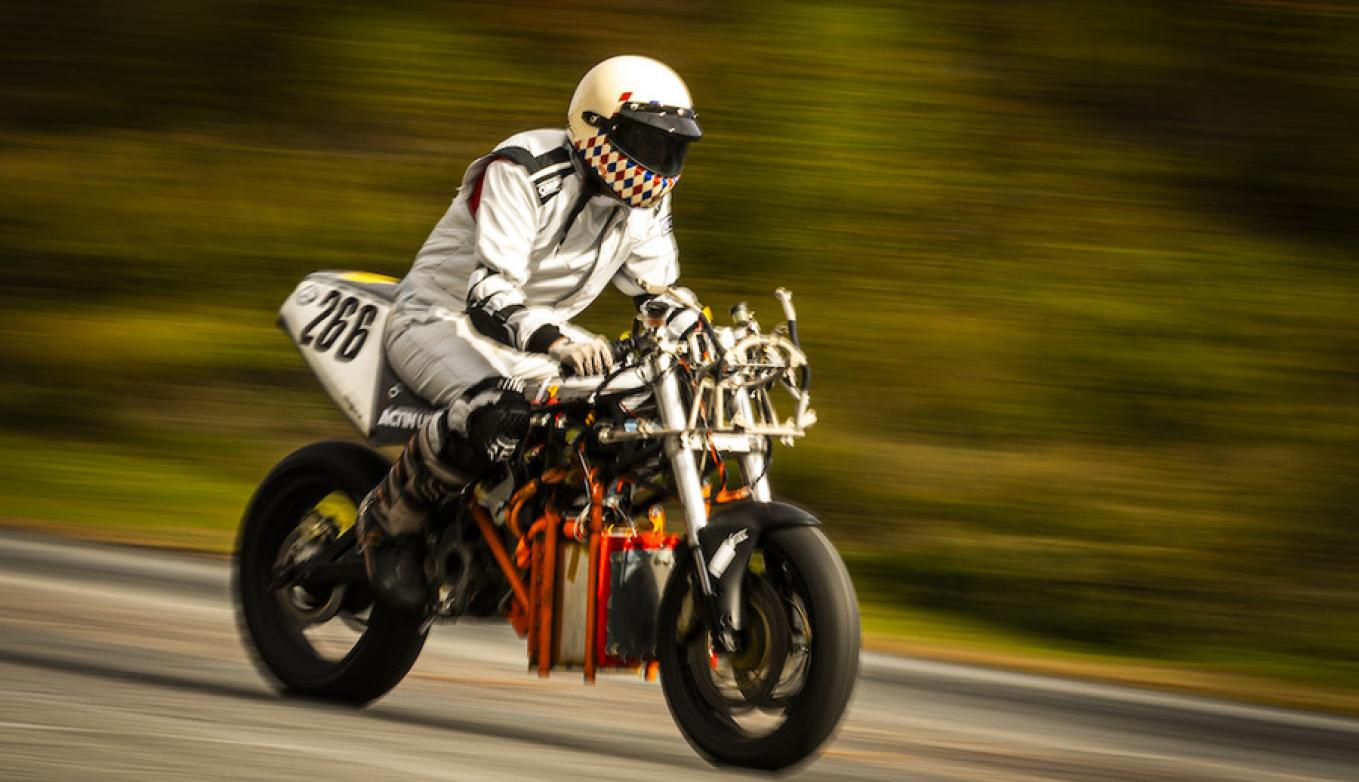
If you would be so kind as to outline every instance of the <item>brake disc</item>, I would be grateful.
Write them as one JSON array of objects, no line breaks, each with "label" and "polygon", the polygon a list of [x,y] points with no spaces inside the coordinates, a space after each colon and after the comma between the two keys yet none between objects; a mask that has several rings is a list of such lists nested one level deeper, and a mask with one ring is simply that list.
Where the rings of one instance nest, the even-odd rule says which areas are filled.
[{"label": "brake disc", "polygon": [[791,642],[791,630],[778,595],[763,577],[751,576],[746,579],[745,586],[747,626],[743,632],[746,643],[741,652],[732,656],[730,661],[736,683],[745,701],[752,705],[768,705],[770,697],[780,680]]}]

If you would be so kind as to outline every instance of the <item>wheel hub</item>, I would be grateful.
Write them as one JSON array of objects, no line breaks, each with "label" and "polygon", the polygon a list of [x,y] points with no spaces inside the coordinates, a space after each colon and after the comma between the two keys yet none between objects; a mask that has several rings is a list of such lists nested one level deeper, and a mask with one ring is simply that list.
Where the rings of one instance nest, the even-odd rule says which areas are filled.
[{"label": "wheel hub", "polygon": [[[332,519],[313,510],[286,538],[280,548],[280,552],[275,564],[276,573],[315,557],[338,537],[338,526]],[[278,590],[277,595],[284,608],[303,626],[322,623],[336,616],[344,601],[346,587],[342,584],[335,584],[319,592],[300,585],[283,586]]]}]

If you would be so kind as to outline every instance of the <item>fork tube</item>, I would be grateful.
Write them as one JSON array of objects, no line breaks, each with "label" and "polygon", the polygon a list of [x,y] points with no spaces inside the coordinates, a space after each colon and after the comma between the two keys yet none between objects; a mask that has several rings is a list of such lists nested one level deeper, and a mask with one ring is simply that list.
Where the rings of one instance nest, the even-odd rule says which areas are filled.
[{"label": "fork tube", "polygon": [[[701,481],[693,452],[685,447],[680,436],[672,435],[665,438],[665,450],[670,461],[678,495],[683,507],[686,525],[686,538],[691,549],[699,560],[700,566],[696,568],[701,588],[705,595],[712,595],[712,587],[699,543],[698,533],[707,523],[706,510]],[[656,387],[656,395],[663,425],[668,429],[686,429],[687,421],[676,373],[660,371],[661,379]]]},{"label": "fork tube", "polygon": [[[701,481],[693,452],[684,446],[680,436],[674,435],[665,438],[665,448],[675,476],[678,494],[683,505],[688,536],[691,543],[697,544],[697,532],[707,524]],[[674,373],[667,373],[658,385],[657,396],[663,425],[668,429],[683,430],[688,427],[684,407],[679,390],[679,381]]]},{"label": "fork tube", "polygon": [[[756,476],[760,477],[751,484],[751,498],[758,502],[767,503],[772,499],[769,481],[766,472],[766,454],[753,450],[741,456],[741,464],[745,479],[749,482]],[[738,388],[734,394],[738,414],[749,426],[755,423],[754,409],[749,392],[743,388]]]}]

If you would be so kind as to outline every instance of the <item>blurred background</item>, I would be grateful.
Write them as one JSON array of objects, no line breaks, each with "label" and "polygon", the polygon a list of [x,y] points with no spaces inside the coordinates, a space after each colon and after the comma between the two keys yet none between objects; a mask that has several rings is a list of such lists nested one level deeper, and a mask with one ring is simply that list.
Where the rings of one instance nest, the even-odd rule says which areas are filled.
[{"label": "blurred background", "polygon": [[[274,324],[275,311],[303,274],[326,267],[403,275],[471,160],[517,130],[560,125],[575,82],[595,62],[620,52],[657,56],[687,79],[706,127],[674,200],[686,282],[718,311],[743,298],[768,322],[777,319],[773,287],[793,288],[814,367],[820,423],[805,442],[775,455],[775,487],[819,512],[850,563],[873,639],[1074,659],[1148,660],[1359,691],[1359,149],[1359,12],[1349,3],[1240,0],[1188,4],[1157,0],[899,3],[716,2],[359,3],[137,0],[72,0],[57,4],[5,2],[0,71],[0,255],[7,272],[0,335],[0,515],[5,523],[226,552],[252,487],[281,456],[314,439],[355,436]],[[584,321],[602,332],[625,328],[628,302],[609,293]]]}]

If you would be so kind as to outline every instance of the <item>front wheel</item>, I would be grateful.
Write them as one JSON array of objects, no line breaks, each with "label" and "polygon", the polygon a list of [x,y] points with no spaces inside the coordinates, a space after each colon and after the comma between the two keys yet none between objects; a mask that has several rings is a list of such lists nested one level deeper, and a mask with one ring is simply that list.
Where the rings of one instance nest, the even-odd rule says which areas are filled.
[{"label": "front wheel", "polygon": [[402,613],[373,600],[363,579],[319,588],[281,584],[281,572],[335,552],[357,563],[350,541],[358,503],[383,477],[391,465],[378,453],[352,442],[323,442],[304,447],[279,463],[260,484],[245,514],[238,540],[234,577],[239,623],[257,664],[288,692],[360,705],[386,693],[404,677],[422,649],[426,635],[422,616]]},{"label": "front wheel", "polygon": [[839,723],[856,683],[859,658],[859,616],[853,586],[839,554],[816,527],[789,527],[769,532],[759,541],[743,581],[743,613],[745,620],[740,653],[714,655],[705,611],[699,600],[690,557],[668,583],[661,605],[657,630],[662,686],[669,709],[683,735],[698,752],[715,763],[768,770],[782,769],[800,762],[818,750]]}]

